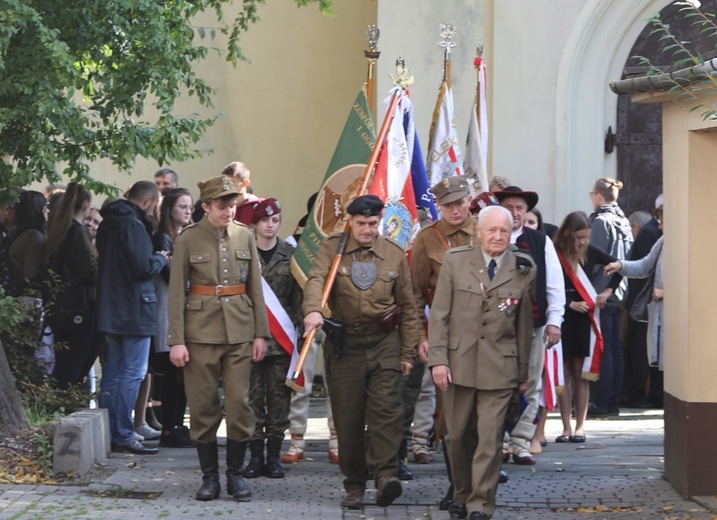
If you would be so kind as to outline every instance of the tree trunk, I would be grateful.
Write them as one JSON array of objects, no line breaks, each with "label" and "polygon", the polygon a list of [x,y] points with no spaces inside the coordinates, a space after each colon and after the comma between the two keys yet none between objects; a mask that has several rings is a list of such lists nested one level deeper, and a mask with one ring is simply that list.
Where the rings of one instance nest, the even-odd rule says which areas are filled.
[{"label": "tree trunk", "polygon": [[0,342],[0,440],[30,428],[30,425],[20,399],[20,395],[15,384],[15,381],[10,370],[2,344]]}]

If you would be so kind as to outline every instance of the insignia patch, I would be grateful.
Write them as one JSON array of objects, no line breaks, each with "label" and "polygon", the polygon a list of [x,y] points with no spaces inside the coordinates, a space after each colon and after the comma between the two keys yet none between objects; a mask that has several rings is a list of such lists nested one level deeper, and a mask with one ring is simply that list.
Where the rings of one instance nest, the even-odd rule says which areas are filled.
[{"label": "insignia patch", "polygon": [[246,268],[241,268],[240,271],[240,278],[242,283],[244,283],[247,281],[248,275],[248,269]]},{"label": "insignia patch", "polygon": [[377,268],[375,262],[362,262],[354,261],[351,265],[351,278],[354,284],[361,290],[366,290],[373,285],[377,277]]}]

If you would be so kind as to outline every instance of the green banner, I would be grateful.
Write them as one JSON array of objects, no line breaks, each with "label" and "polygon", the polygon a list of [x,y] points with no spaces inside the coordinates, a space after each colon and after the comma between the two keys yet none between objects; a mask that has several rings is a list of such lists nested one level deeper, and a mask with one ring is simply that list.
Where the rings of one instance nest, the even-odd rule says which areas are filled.
[{"label": "green banner", "polygon": [[315,202],[292,258],[292,272],[302,287],[305,283],[319,247],[324,238],[335,231],[343,231],[348,216],[345,209],[356,196],[376,139],[373,119],[368,106],[365,91],[361,89],[352,107]]}]

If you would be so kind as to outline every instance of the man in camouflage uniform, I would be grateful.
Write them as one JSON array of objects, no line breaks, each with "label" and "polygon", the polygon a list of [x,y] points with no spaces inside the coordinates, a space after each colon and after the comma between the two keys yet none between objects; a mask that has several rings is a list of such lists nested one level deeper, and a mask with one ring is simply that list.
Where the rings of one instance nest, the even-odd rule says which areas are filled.
[{"label": "man in camouflage uniform", "polygon": [[[285,430],[289,428],[289,415],[292,389],[285,384],[291,361],[291,354],[272,337],[267,342],[267,351],[263,360],[252,364],[249,401],[256,419],[255,430],[250,442],[251,459],[244,471],[245,478],[253,478],[263,475],[270,478],[284,478],[284,471],[280,463],[280,452]],[[282,218],[280,205],[273,197],[254,204],[252,221],[262,270],[262,275],[295,328],[299,327],[302,319],[301,306],[303,295],[301,289],[291,273],[290,261],[294,248],[278,237]],[[265,298],[270,312],[277,312],[281,310],[269,306],[270,298]],[[264,446],[266,440],[266,465],[264,457]]]},{"label": "man in camouflage uniform", "polygon": [[[401,440],[403,409],[401,398],[401,375],[411,370],[418,342],[419,321],[412,290],[409,271],[404,252],[399,245],[377,234],[383,203],[373,194],[356,198],[347,208],[351,228],[328,303],[334,318],[333,330],[327,336],[325,346],[326,376],[338,438],[340,455],[339,465],[345,477],[344,486],[347,493],[340,505],[352,509],[359,509],[362,505],[368,470],[372,471],[376,480],[376,503],[383,507],[388,506],[403,493],[401,483],[396,477],[398,470],[397,454]],[[304,290],[305,333],[324,325],[321,304],[321,294],[342,234],[332,234],[321,244]],[[343,340],[338,341],[336,331],[343,327]],[[367,425],[370,432],[367,447],[365,430]]]}]

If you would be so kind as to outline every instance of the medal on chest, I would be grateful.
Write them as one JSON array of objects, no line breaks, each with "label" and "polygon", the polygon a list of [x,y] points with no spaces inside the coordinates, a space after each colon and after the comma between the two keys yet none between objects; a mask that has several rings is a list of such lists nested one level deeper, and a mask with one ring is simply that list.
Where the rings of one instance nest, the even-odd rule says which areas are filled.
[{"label": "medal on chest", "polygon": [[377,277],[377,269],[375,261],[375,256],[371,261],[363,262],[357,261],[354,254],[351,266],[351,279],[355,286],[361,290],[366,290],[373,285]]}]

